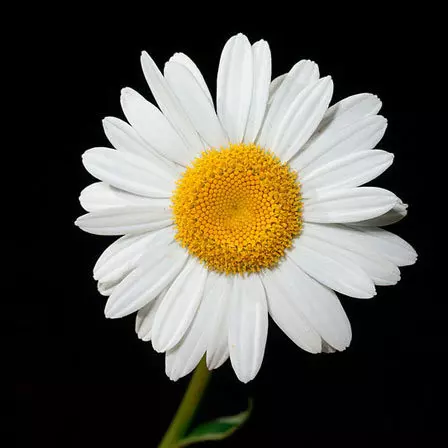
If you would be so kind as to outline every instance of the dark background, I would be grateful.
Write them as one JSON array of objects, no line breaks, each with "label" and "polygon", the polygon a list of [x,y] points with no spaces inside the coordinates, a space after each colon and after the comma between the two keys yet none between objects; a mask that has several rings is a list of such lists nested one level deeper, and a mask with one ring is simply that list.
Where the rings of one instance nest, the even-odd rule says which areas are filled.
[{"label": "dark background", "polygon": [[389,228],[410,242],[420,255],[416,266],[402,268],[402,281],[395,287],[378,287],[378,295],[369,301],[340,297],[353,326],[353,341],[347,352],[331,355],[310,355],[300,350],[271,322],[265,358],[257,378],[247,385],[239,383],[228,362],[213,374],[211,384],[197,418],[202,420],[243,411],[252,396],[255,410],[247,425],[220,446],[320,446],[352,442],[365,446],[376,439],[408,445],[418,433],[428,435],[444,431],[445,414],[441,397],[447,372],[442,365],[446,350],[446,293],[438,286],[437,259],[446,238],[437,229],[446,211],[436,169],[444,164],[445,141],[438,136],[446,126],[443,116],[444,74],[438,65],[442,55],[438,12],[406,9],[393,18],[388,10],[355,9],[339,16],[318,9],[312,12],[281,10],[278,18],[273,16],[274,4],[259,7],[263,18],[242,18],[238,10],[221,18],[223,4],[201,17],[201,11],[181,11],[141,10],[122,4],[113,20],[109,17],[112,3],[94,18],[92,10],[72,6],[40,11],[28,35],[22,74],[27,78],[25,90],[30,96],[26,113],[32,124],[26,131],[34,141],[28,160],[37,181],[26,192],[36,195],[29,205],[38,218],[37,231],[30,240],[32,272],[23,281],[27,293],[18,301],[16,366],[16,441],[19,446],[74,447],[155,447],[167,428],[190,378],[173,383],[164,375],[164,358],[135,337],[133,316],[117,320],[105,320],[103,313],[105,298],[98,294],[91,272],[96,259],[113,238],[88,235],[75,228],[73,221],[83,212],[77,200],[80,190],[93,181],[81,165],[81,153],[93,146],[109,146],[102,131],[101,118],[111,115],[123,118],[119,103],[120,89],[128,85],[151,99],[139,62],[140,50],[148,50],[160,67],[176,51],[186,52],[197,63],[214,93],[216,72],[222,47],[232,34],[243,31],[252,42],[264,37],[269,43],[273,54],[273,77],[285,72],[302,57],[317,61],[322,75],[332,74],[335,84],[334,102],[355,93],[370,92],[379,96],[390,125],[379,147],[396,154],[394,165],[374,184],[391,189],[410,205],[407,219]]}]

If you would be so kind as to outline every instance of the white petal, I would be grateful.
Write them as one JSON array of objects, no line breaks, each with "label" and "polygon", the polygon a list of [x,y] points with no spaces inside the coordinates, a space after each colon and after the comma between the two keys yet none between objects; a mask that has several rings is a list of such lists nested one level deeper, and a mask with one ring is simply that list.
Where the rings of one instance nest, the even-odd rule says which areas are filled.
[{"label": "white petal", "polygon": [[170,200],[162,198],[151,198],[140,196],[130,193],[124,191],[111,186],[103,182],[96,182],[83,189],[80,195],[79,199],[82,206],[86,211],[95,211],[104,210],[116,207],[121,207],[129,205],[134,205],[149,206],[153,205],[170,208]]},{"label": "white petal", "polygon": [[277,269],[269,270],[265,271],[261,277],[265,287],[269,313],[274,321],[285,334],[302,349],[311,353],[317,353],[321,352],[321,337],[310,323],[303,313],[300,307],[300,302],[295,296],[302,293],[296,289],[292,293],[290,285],[290,279],[283,279],[280,269],[284,270],[284,265],[287,261],[283,261]]},{"label": "white petal", "polygon": [[305,221],[321,223],[342,223],[358,221],[375,217],[387,212],[395,205],[398,199],[394,194],[387,190],[374,187],[358,187],[354,188],[339,189],[332,191],[316,192],[309,194],[304,203],[304,209],[303,216]]},{"label": "white petal", "polygon": [[149,145],[162,156],[167,159],[185,166],[190,162],[191,156],[191,152],[184,142],[167,119],[159,109],[135,91],[129,88],[124,88],[121,92],[121,104],[126,117],[133,127],[145,141]]},{"label": "white petal", "polygon": [[209,146],[217,148],[228,146],[228,139],[223,129],[212,104],[202,88],[188,68],[176,62],[168,62],[165,66],[165,76],[170,86],[183,108],[187,113],[193,125],[201,137],[207,142]]},{"label": "white petal", "polygon": [[199,136],[194,129],[188,117],[180,105],[177,99],[169,87],[167,82],[150,56],[146,52],[142,52],[141,62],[145,78],[152,92],[154,97],[163,113],[168,119],[189,149],[190,157],[192,158],[205,148]]},{"label": "white petal", "polygon": [[253,61],[253,84],[252,97],[248,119],[244,139],[246,143],[254,142],[257,136],[264,118],[268,99],[271,76],[271,54],[268,42],[261,40],[252,45]]},{"label": "white petal", "polygon": [[384,172],[393,163],[393,154],[380,150],[367,150],[356,152],[322,165],[314,169],[310,169],[310,166],[301,171],[300,175],[301,191],[302,195],[306,197],[307,193],[317,189],[320,191],[332,189],[336,189],[360,186],[374,179]]},{"label": "white petal", "polygon": [[156,198],[169,198],[175,186],[174,178],[165,171],[141,157],[133,154],[106,148],[94,148],[85,152],[82,157],[84,166],[91,175],[115,187],[125,191],[139,195]]},{"label": "white petal", "polygon": [[324,77],[316,83],[304,88],[295,99],[285,113],[282,120],[273,126],[270,136],[268,138],[270,145],[278,156],[287,161],[298,152],[303,145],[309,138],[315,130],[322,118],[329,105],[333,92],[333,83],[330,77]]},{"label": "white petal", "polygon": [[[151,164],[160,166],[160,168],[165,170],[174,177],[177,177],[180,168],[155,150],[150,144],[146,143],[134,128],[127,123],[115,117],[106,117],[103,121],[103,127],[106,135],[113,146],[118,150],[135,154],[147,159]],[[145,124],[144,129],[145,133],[147,132],[149,123],[148,123],[146,114],[140,114],[145,110],[135,110],[130,106],[133,113],[127,112],[132,117],[137,113],[137,124],[141,121]],[[138,104],[140,97],[142,101],[147,102],[140,95],[130,89],[123,89],[122,94],[122,102],[128,110],[129,105],[124,99],[127,95],[123,95],[123,91],[129,91],[131,96],[135,95]],[[168,139],[166,135],[162,136],[166,144]],[[137,104],[131,102],[134,106]],[[160,135],[156,138],[160,139]],[[158,115],[161,112],[157,111]],[[173,133],[177,136],[172,129]]]},{"label": "white petal", "polygon": [[269,93],[268,104],[272,103],[274,97],[280,86],[288,74],[286,73],[277,77],[271,81],[269,89]]},{"label": "white petal", "polygon": [[154,319],[158,309],[166,293],[167,289],[164,289],[156,298],[147,304],[142,308],[138,312],[136,316],[135,326],[135,330],[138,336],[138,338],[148,343],[151,340],[152,330]]},{"label": "white petal", "polygon": [[316,130],[316,136],[325,131],[333,131],[354,123],[359,120],[365,117],[377,114],[381,108],[382,104],[378,97],[375,95],[364,93],[351,96],[344,99],[335,104],[328,109],[323,119]]},{"label": "white petal", "polygon": [[379,252],[373,249],[366,236],[361,231],[342,225],[318,224],[306,223],[301,234],[322,240],[331,245],[339,247],[343,254],[367,273],[368,276],[378,285],[395,285],[400,279],[400,272],[396,265],[390,261]]},{"label": "white petal", "polygon": [[246,36],[239,34],[229,39],[225,45],[222,52],[219,65],[217,79],[217,112],[223,126],[227,132],[231,142],[236,144],[242,141],[246,127],[251,103],[253,80],[253,59],[251,46]]},{"label": "white petal", "polygon": [[309,141],[291,162],[291,167],[299,172],[307,167],[311,170],[323,165],[329,162],[352,153],[356,151],[360,151],[373,149],[383,136],[387,126],[387,120],[381,116],[369,116],[349,126],[334,130],[330,129],[324,132],[317,137]]},{"label": "white petal", "polygon": [[265,293],[263,285],[258,275],[250,275],[244,278],[235,276],[229,318],[229,333],[228,338],[231,362],[234,370],[239,380],[246,383],[254,378],[260,369],[264,354],[267,336],[268,326],[268,313]]},{"label": "white petal", "polygon": [[194,317],[203,295],[204,287],[208,271],[194,258],[190,258],[183,269],[169,288],[155,317],[153,326],[152,339],[153,348],[159,352],[164,352],[174,347],[181,339],[189,327]]},{"label": "white petal", "polygon": [[272,103],[269,109],[269,122],[275,123],[282,119],[291,104],[302,90],[309,85],[314,84],[319,80],[319,70],[318,66],[315,62],[308,60],[301,60],[293,66],[288,73],[279,77],[275,80],[277,84],[273,84],[272,88],[277,90],[271,94],[273,94]]},{"label": "white petal", "polygon": [[[93,211],[104,210],[110,208],[129,205],[132,204],[123,197],[114,193],[117,191],[122,191],[114,188],[103,182],[95,182],[82,190],[79,197],[80,205],[87,211]],[[122,192],[129,196],[133,196],[130,193]]]},{"label": "white petal", "polygon": [[95,279],[103,282],[107,282],[118,279],[121,279],[136,267],[140,258],[144,255],[148,245],[157,234],[157,230],[153,232],[135,235],[127,235],[120,238],[110,245],[101,255],[95,265],[93,271]]},{"label": "white petal", "polygon": [[[297,266],[291,259],[287,258],[277,268],[267,273],[263,280],[269,277],[271,285],[267,287],[268,303],[271,304],[269,289],[273,282],[283,297],[282,302],[291,313],[288,317],[287,310],[278,310],[283,319],[283,323],[289,325],[289,331],[294,334],[300,333],[302,340],[307,337],[307,342],[315,352],[320,352],[322,347],[321,341],[316,339],[316,332],[327,342],[338,350],[344,350],[351,342],[351,329],[349,321],[334,291],[324,286],[310,277]],[[294,325],[293,318],[298,314],[304,317]],[[303,319],[309,325],[301,329],[295,328],[303,325]]]},{"label": "white petal", "polygon": [[172,214],[170,209],[164,206],[125,206],[96,211],[80,216],[75,222],[76,225],[86,232],[98,235],[119,235],[140,233],[164,228],[172,225]]},{"label": "white petal", "polygon": [[379,252],[385,257],[398,266],[405,266],[414,264],[417,259],[417,254],[410,244],[400,237],[383,229],[375,227],[355,227],[369,237],[368,241],[372,248],[373,248]]},{"label": "white petal", "polygon": [[210,315],[211,329],[208,339],[207,354],[206,358],[207,366],[210,370],[220,367],[229,357],[228,338],[228,318],[230,302],[232,291],[232,281],[231,277],[221,274],[210,272],[207,279],[204,293],[204,297],[209,297],[214,303],[214,308]]},{"label": "white petal", "polygon": [[188,68],[195,78],[201,87],[208,98],[211,104],[213,105],[212,97],[208,87],[200,71],[194,62],[186,55],[182,53],[176,53],[168,60],[174,62],[184,65],[187,69]]},{"label": "white petal", "polygon": [[197,365],[206,351],[210,336],[213,330],[215,325],[219,323],[217,316],[217,307],[219,310],[219,303],[216,303],[213,295],[208,294],[204,290],[204,296],[198,308],[197,312],[191,325],[181,341],[172,349],[166,352],[166,373],[171,380],[176,381],[180,378],[190,373]]},{"label": "white petal", "polygon": [[319,70],[317,64],[308,60],[302,60],[296,63],[281,82],[271,100],[261,132],[257,142],[259,145],[276,150],[273,145],[273,139],[280,124],[284,119],[287,112],[305,87],[315,84],[319,79]]},{"label": "white petal", "polygon": [[107,117],[103,119],[103,128],[106,135],[111,144],[118,150],[132,153],[144,157],[152,151],[146,142],[142,139],[134,128],[126,122],[115,117]]},{"label": "white petal", "polygon": [[121,279],[119,279],[114,281],[108,282],[97,282],[97,288],[100,294],[104,296],[110,296],[118,284],[120,283]]},{"label": "white petal", "polygon": [[369,277],[373,281],[375,285],[386,286],[395,285],[401,278],[400,271],[396,265],[379,256],[371,255],[366,256],[365,254],[344,250],[343,249],[343,254],[355,264],[361,268]]},{"label": "white petal", "polygon": [[350,223],[357,226],[385,226],[393,224],[401,220],[407,215],[407,211],[408,205],[399,200],[397,204],[390,210],[384,214],[374,218],[362,221]]},{"label": "white petal", "polygon": [[175,243],[169,245],[161,242],[163,235],[152,241],[151,248],[148,249],[147,253],[142,259],[138,267],[131,272],[116,288],[106,304],[105,313],[106,317],[111,318],[117,318],[125,316],[138,310],[157,297],[166,287],[172,283],[182,269],[188,257],[187,252]]},{"label": "white petal", "polygon": [[376,294],[374,285],[372,281],[362,269],[354,263],[338,248],[329,244],[324,241],[305,235],[301,235],[295,242],[295,248],[289,252],[290,258],[302,269],[309,275],[328,287],[348,296],[359,298],[371,298]]}]

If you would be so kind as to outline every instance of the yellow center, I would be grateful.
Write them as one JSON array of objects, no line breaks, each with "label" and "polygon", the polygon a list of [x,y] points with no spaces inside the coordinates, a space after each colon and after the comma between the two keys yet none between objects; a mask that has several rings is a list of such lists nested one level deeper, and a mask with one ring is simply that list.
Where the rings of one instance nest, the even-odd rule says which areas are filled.
[{"label": "yellow center", "polygon": [[299,235],[302,226],[300,189],[297,179],[297,174],[289,168],[288,164],[282,162],[272,153],[252,144],[241,144],[218,150],[212,149],[205,151],[188,166],[179,180],[172,198],[172,205],[177,241],[211,270],[229,274],[239,274],[255,272],[275,266],[283,256],[287,248],[291,247],[293,238]]}]

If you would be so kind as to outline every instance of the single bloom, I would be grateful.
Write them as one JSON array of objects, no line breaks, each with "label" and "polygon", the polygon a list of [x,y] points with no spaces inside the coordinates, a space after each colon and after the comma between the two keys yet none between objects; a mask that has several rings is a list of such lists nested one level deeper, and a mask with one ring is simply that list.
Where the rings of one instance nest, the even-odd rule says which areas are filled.
[{"label": "single bloom", "polygon": [[177,53],[165,64],[163,75],[146,51],[141,56],[142,69],[158,107],[130,88],[122,89],[121,104],[127,122],[110,116],[103,121],[105,134],[114,148],[96,147],[83,153],[83,165],[99,181],[82,190],[80,201],[87,213],[75,222],[84,231],[99,235],[123,235],[106,249],[93,268],[100,293],[109,296],[104,313],[110,318],[119,318],[136,312],[136,332],[142,341],[151,341],[155,351],[166,353],[166,374],[174,381],[192,371],[205,353],[208,369],[220,367],[229,357],[237,377],[245,383],[255,377],[262,363],[268,331],[268,315],[301,348],[311,353],[342,351],[349,346],[352,337],[350,323],[335,292],[356,298],[373,298],[376,286],[395,285],[400,278],[399,267],[415,263],[417,255],[407,242],[381,227],[397,222],[407,214],[407,206],[393,193],[381,188],[361,186],[376,178],[392,164],[393,154],[376,148],[387,127],[386,119],[380,115],[381,101],[372,94],[356,94],[330,106],[334,84],[329,76],[321,77],[316,63],[302,59],[287,73],[271,80],[271,54],[267,42],[261,40],[251,45],[245,35],[239,34],[229,39],[222,52],[217,75],[216,112],[211,94],[198,67],[185,54]]}]

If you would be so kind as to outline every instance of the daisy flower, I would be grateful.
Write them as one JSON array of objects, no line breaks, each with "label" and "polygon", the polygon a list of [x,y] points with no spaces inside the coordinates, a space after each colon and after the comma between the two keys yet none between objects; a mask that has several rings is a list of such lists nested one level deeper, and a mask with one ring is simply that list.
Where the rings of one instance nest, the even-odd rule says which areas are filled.
[{"label": "daisy flower", "polygon": [[118,318],[136,312],[136,331],[140,339],[151,342],[156,351],[166,353],[166,374],[174,381],[192,371],[205,354],[208,369],[220,367],[229,357],[237,377],[244,382],[254,379],[262,363],[268,331],[268,315],[301,348],[311,353],[342,351],[351,343],[351,326],[335,292],[356,298],[374,297],[376,285],[394,285],[400,278],[399,267],[415,263],[417,253],[403,239],[381,228],[405,217],[407,206],[393,193],[381,188],[361,186],[379,176],[392,164],[393,154],[375,148],[386,130],[387,120],[378,114],[382,102],[372,94],[356,94],[330,106],[334,84],[329,76],[321,77],[316,63],[302,59],[285,74],[271,81],[271,56],[268,44],[262,40],[251,45],[245,35],[239,34],[229,39],[222,52],[217,75],[216,112],[213,98],[199,69],[187,55],[177,52],[165,65],[163,75],[146,51],[140,56],[143,72],[158,107],[130,88],[122,89],[121,104],[127,122],[109,116],[103,122],[105,133],[114,148],[96,147],[83,153],[83,165],[99,181],[82,190],[80,201],[87,213],[75,222],[84,231],[99,235],[123,235],[105,250],[93,269],[100,293],[109,297],[104,311],[107,318]]}]

